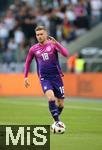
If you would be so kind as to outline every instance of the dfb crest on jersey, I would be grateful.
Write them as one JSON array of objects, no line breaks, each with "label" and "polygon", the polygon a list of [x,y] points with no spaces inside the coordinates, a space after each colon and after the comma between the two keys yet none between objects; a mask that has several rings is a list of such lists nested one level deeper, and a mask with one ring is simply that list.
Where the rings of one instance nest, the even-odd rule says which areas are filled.
[{"label": "dfb crest on jersey", "polygon": [[51,47],[49,45],[46,49],[46,51],[49,51],[47,52],[51,51]]}]

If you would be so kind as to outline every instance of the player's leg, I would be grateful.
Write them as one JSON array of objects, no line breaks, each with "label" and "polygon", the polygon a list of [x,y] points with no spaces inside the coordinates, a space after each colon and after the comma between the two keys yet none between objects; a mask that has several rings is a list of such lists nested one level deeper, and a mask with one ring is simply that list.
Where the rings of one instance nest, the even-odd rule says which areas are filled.
[{"label": "player's leg", "polygon": [[58,113],[58,109],[56,105],[56,97],[54,95],[53,88],[51,83],[50,80],[46,79],[41,80],[43,79],[40,80],[40,81],[43,91],[46,96],[48,100],[49,110],[51,112],[52,116],[53,117],[55,121],[59,121]]},{"label": "player's leg", "polygon": [[58,108],[58,114],[60,115],[62,113],[64,106],[64,99],[57,99],[56,102],[56,104]]},{"label": "player's leg", "polygon": [[64,89],[63,82],[60,76],[58,76],[53,82],[54,91],[53,89],[54,93],[54,94],[57,99],[56,100],[56,104],[58,108],[59,116],[61,114],[64,107]]},{"label": "player's leg", "polygon": [[53,90],[50,89],[46,91],[45,94],[47,96],[49,105],[49,109],[51,113],[53,118],[54,118],[55,121],[59,121],[59,116],[58,112],[59,114],[58,109],[56,105],[56,96],[55,98]]}]

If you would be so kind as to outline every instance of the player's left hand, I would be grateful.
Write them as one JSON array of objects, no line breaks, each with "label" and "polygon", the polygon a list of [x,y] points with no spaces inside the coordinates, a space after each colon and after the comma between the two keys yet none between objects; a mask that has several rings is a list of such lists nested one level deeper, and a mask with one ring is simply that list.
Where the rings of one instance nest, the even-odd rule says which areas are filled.
[{"label": "player's left hand", "polygon": [[51,36],[49,36],[49,39],[53,42],[51,43],[56,44],[56,42],[57,42],[55,38]]}]

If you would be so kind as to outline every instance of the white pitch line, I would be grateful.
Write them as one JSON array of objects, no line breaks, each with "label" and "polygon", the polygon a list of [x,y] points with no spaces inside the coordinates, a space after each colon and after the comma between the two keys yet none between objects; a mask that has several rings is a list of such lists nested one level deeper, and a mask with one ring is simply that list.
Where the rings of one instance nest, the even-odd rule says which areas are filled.
[{"label": "white pitch line", "polygon": [[[96,107],[91,107],[83,106],[79,106],[67,105],[67,107],[65,103],[65,109],[68,108],[66,109],[71,109],[84,110],[89,110],[98,111],[102,111],[102,108]],[[35,103],[26,103],[22,102],[18,103],[13,102],[8,104],[12,104],[15,105],[13,104],[18,105],[28,105],[28,106],[32,105],[37,106],[35,105],[40,106],[48,107],[47,104],[48,103],[40,103],[42,102],[37,103],[33,104]],[[2,101],[2,103],[3,103],[3,102]]]},{"label": "white pitch line", "polygon": [[102,111],[102,108],[94,107],[89,107],[77,106],[73,106],[69,105],[71,106],[65,106],[65,108],[71,109],[75,109],[88,110],[101,111]]},{"label": "white pitch line", "polygon": [[[89,110],[98,111],[102,111],[102,108],[94,107],[87,107],[83,106],[85,107],[81,106],[71,106],[73,105],[66,106],[65,104],[65,110],[66,108],[69,109],[75,109],[80,110],[78,109],[85,110]],[[39,105],[42,106],[46,107],[45,106],[47,107],[47,105],[45,104],[40,103]]]}]

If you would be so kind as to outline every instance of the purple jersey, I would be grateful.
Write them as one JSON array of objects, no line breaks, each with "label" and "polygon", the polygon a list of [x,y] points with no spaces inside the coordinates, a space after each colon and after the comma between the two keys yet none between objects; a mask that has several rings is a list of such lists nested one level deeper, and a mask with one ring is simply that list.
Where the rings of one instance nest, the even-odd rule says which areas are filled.
[{"label": "purple jersey", "polygon": [[37,69],[38,75],[40,78],[43,77],[53,76],[62,74],[61,69],[59,63],[58,56],[58,52],[60,52],[63,56],[67,57],[68,56],[68,52],[67,49],[64,48],[60,43],[56,42],[56,44],[54,44],[50,41],[52,40],[48,40],[46,44],[42,44],[38,43],[32,46],[29,51],[26,61],[25,70],[25,78],[26,76],[27,78],[29,69],[32,59],[35,58],[37,65]]}]

